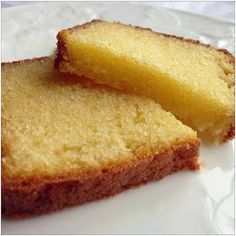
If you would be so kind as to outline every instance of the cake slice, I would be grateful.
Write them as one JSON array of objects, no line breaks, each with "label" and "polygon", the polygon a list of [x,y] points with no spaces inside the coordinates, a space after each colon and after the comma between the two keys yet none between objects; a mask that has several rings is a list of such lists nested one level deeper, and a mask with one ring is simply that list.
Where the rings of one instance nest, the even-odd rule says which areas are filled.
[{"label": "cake slice", "polygon": [[225,141],[234,137],[234,58],[228,51],[211,47],[195,41],[174,36],[153,32],[149,29],[145,29],[117,23],[110,23],[98,20],[95,20],[89,23],[59,32],[57,37],[58,39],[58,52],[55,67],[61,71],[88,77],[97,83],[106,84],[124,91],[128,91],[140,95],[145,95],[159,102],[164,109],[171,112],[184,123],[198,132],[199,136],[206,141],[215,142]]},{"label": "cake slice", "polygon": [[3,214],[9,216],[22,216],[43,213],[113,195],[133,186],[137,186],[148,181],[160,179],[174,172],[184,169],[198,170],[199,166],[198,161],[199,146],[200,142],[195,133],[192,129],[184,125],[171,114],[161,109],[160,105],[150,99],[117,92],[99,85],[93,85],[90,81],[83,79],[83,84],[77,77],[58,73],[53,71],[54,58],[39,58],[36,59],[3,64],[2,69],[2,197]]}]

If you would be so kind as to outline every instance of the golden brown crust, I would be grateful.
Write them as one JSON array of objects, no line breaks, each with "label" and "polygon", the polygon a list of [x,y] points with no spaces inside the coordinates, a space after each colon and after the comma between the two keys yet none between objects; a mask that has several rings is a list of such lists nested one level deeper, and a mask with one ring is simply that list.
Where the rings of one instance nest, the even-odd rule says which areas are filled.
[{"label": "golden brown crust", "polygon": [[223,137],[223,142],[227,142],[226,141],[234,139],[235,135],[235,127],[234,123],[232,123],[228,132],[229,133],[226,133]]},{"label": "golden brown crust", "polygon": [[26,59],[17,61],[7,62],[2,62],[1,65],[3,67],[17,65],[28,63],[30,63],[31,65],[31,63],[36,61],[40,62],[44,62],[44,61],[49,59],[51,57],[47,56],[43,56],[45,57],[39,57],[31,59]]},{"label": "golden brown crust", "polygon": [[62,33],[58,33],[57,38],[58,42],[57,40],[57,54],[55,60],[54,68],[57,69],[61,68],[60,67],[61,62],[65,60],[65,57],[67,57],[67,51],[66,49],[64,40],[63,35]]},{"label": "golden brown crust", "polygon": [[36,215],[58,210],[67,207],[114,195],[126,189],[146,183],[149,181],[161,179],[166,176],[182,169],[199,170],[198,159],[200,140],[196,139],[188,142],[178,144],[169,149],[164,150],[158,154],[148,156],[144,158],[138,158],[113,165],[81,174],[72,174],[62,177],[58,176],[50,177],[39,177],[20,179],[10,179],[3,175],[2,180],[2,211],[5,216],[19,218],[32,215]]}]

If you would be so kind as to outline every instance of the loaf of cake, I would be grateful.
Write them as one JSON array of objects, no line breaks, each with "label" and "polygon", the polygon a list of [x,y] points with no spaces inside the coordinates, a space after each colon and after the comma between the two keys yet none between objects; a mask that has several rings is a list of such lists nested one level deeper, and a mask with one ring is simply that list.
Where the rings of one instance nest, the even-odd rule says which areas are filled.
[{"label": "loaf of cake", "polygon": [[54,58],[46,57],[9,63],[3,63],[2,68],[2,209],[4,215],[18,217],[39,214],[86,202],[116,194],[128,188],[159,179],[182,169],[199,170],[198,158],[200,141],[192,129],[184,125],[171,114],[165,111],[154,100],[116,91],[103,85],[95,85],[90,80],[71,75],[56,72],[53,70]]},{"label": "loaf of cake", "polygon": [[178,119],[198,132],[198,134],[204,141],[217,143],[234,138],[234,58],[226,49],[216,49],[209,45],[205,45],[197,41],[182,38],[165,34],[153,32],[151,30],[118,23],[110,23],[99,20],[92,20],[94,21],[76,27],[64,30],[58,33],[58,53],[54,67],[62,72],[67,72],[81,76],[85,76],[93,80],[99,84],[103,84],[136,94],[150,97],[159,103],[166,110],[174,114]]}]

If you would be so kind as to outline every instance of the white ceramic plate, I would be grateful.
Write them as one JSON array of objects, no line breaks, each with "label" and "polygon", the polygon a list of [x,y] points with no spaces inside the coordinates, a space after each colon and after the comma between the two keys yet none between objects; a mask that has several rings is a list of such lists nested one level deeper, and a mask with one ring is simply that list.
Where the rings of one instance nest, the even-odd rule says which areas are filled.
[{"label": "white ceramic plate", "polygon": [[[181,172],[165,178],[158,182],[153,182],[139,188],[129,190],[109,199],[97,201],[43,216],[18,221],[2,219],[2,234],[9,234],[227,234],[233,234],[234,230],[234,151],[233,141],[217,146],[202,146],[201,151],[201,160],[203,167],[202,172]],[[2,61],[10,61],[48,55],[56,46],[56,35],[59,30],[97,18],[111,21],[114,20],[150,28],[157,31],[198,39],[203,42],[226,48],[233,52],[234,47],[234,28],[233,24],[209,18],[187,13],[131,3],[119,3],[99,2],[95,3],[81,2],[50,2],[5,9],[2,10]]]}]

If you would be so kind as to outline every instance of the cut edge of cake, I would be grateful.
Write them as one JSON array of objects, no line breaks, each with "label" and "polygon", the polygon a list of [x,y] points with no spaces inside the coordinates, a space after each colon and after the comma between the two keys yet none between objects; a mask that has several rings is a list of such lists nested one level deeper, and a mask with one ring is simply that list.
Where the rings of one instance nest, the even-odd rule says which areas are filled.
[{"label": "cut edge of cake", "polygon": [[[57,48],[54,68],[57,69],[62,69],[63,71],[63,66],[68,63],[70,63],[67,53],[67,50],[65,46],[64,35],[68,33],[69,32],[71,33],[79,29],[84,29],[91,25],[92,24],[101,23],[105,21],[98,19],[93,19],[92,21],[85,23],[81,25],[77,25],[70,28],[59,31],[57,35]],[[145,30],[156,34],[159,35],[172,38],[190,43],[195,44],[216,50],[226,55],[229,59],[230,63],[234,64],[235,62],[235,58],[227,49],[217,48],[212,47],[210,44],[205,44],[197,40],[190,39],[178,36],[153,31],[151,28],[144,28],[139,26],[135,26],[130,24],[126,25],[118,21],[114,21],[111,23],[119,24],[126,27],[130,27],[142,30]]]},{"label": "cut edge of cake", "polygon": [[[80,173],[72,173],[64,175],[42,176],[34,176],[22,178],[8,176],[4,174],[5,165],[2,165],[2,192],[3,196],[2,211],[4,216],[10,217],[19,218],[42,214],[49,212],[56,211],[66,207],[77,205],[94,200],[111,196],[123,191],[123,190],[143,184],[153,180],[158,180],[168,175],[183,169],[199,170],[200,166],[198,161],[199,149],[201,142],[197,137],[194,139],[178,142],[169,147],[164,148],[157,154],[147,148],[142,150],[134,160],[127,160],[97,169],[92,169],[88,171]],[[38,58],[8,63],[2,63],[2,69],[16,65],[38,61],[43,63],[48,57]],[[3,159],[10,144],[5,142],[2,136],[2,143]]]}]

